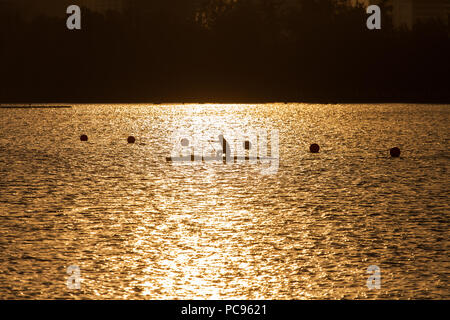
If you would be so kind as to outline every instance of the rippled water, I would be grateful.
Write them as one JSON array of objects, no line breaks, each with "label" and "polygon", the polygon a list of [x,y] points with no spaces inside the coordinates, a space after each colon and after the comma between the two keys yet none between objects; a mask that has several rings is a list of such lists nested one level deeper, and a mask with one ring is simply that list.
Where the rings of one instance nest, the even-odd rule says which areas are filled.
[{"label": "rippled water", "polygon": [[[77,105],[70,109],[0,109],[0,298],[104,298],[108,299],[239,298],[245,299],[450,298],[449,279],[449,125],[450,106],[426,105],[336,105],[267,104],[260,105]],[[216,162],[176,165],[165,162],[172,149],[172,133],[180,129],[188,129],[207,139],[214,136],[211,132],[222,132],[231,141],[234,134],[260,128],[279,131],[279,171],[272,175],[262,175],[258,165],[249,163],[225,164]],[[82,278],[80,291],[67,288],[67,266],[79,266]],[[370,264],[381,268],[381,289],[370,291],[366,285]],[[387,150],[398,145],[402,150],[402,158],[391,159]],[[307,151],[313,141],[321,144],[321,152],[315,156]],[[131,146],[125,141],[130,134],[136,137],[137,143]],[[84,133],[89,136],[89,143],[80,143],[79,136]]]}]

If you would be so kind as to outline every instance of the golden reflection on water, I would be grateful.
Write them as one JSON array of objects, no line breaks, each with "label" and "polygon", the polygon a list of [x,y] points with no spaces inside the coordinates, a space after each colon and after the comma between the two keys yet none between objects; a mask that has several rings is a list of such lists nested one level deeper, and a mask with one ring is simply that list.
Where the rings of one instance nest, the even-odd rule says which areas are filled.
[{"label": "golden reflection on water", "polygon": [[[1,298],[210,299],[235,299],[448,298],[448,229],[449,199],[448,106],[406,105],[319,105],[293,104],[238,105],[209,104],[205,105],[111,106],[81,105],[68,110],[1,110],[0,161],[0,225],[1,239],[0,278]],[[185,129],[203,143],[223,133],[230,141],[241,133],[261,129],[280,131],[280,167],[275,175],[262,175],[258,165],[247,163],[204,162],[174,165],[164,161],[172,152],[174,131]],[[71,264],[81,268],[82,288],[78,291],[68,290],[66,269]],[[368,290],[366,269],[377,264],[382,272],[381,290]],[[389,159],[386,149],[399,145],[403,151],[402,159]],[[321,144],[321,154],[313,155],[308,152],[309,143]],[[89,135],[89,142],[84,144],[77,141],[81,132]],[[128,145],[125,140],[131,134],[137,138],[136,145]]]}]

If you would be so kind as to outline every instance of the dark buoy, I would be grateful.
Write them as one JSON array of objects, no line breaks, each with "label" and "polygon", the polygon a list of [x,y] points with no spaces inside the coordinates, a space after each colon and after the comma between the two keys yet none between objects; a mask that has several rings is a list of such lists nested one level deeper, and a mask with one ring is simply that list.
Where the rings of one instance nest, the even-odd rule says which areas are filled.
[{"label": "dark buoy", "polygon": [[127,140],[129,144],[134,144],[136,140],[133,136],[129,136]]},{"label": "dark buoy", "polygon": [[395,148],[390,149],[390,153],[391,157],[398,158],[396,157],[400,157],[401,152],[399,148],[397,147],[393,147]]},{"label": "dark buoy", "polygon": [[244,145],[245,150],[250,150],[252,146],[250,141],[246,141],[245,140]]},{"label": "dark buoy", "polygon": [[184,137],[181,141],[181,145],[184,147],[188,147],[189,145],[189,140],[185,138]]},{"label": "dark buoy", "polygon": [[81,141],[86,142],[88,141],[88,136],[86,135],[81,135],[80,138]]},{"label": "dark buoy", "polygon": [[312,144],[310,147],[310,152],[313,153],[319,153],[320,149],[320,146],[317,144]]}]

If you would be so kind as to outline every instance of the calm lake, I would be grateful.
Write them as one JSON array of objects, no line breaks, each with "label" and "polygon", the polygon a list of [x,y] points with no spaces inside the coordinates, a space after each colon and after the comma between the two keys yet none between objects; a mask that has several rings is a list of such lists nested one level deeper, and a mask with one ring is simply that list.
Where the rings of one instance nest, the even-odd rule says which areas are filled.
[{"label": "calm lake", "polygon": [[[450,299],[449,223],[450,205],[450,152],[449,105],[424,105],[402,104],[361,105],[265,104],[255,105],[75,105],[69,109],[0,109],[0,299],[11,299],[317,299]],[[279,134],[279,162],[276,173],[263,174],[259,163],[225,163],[217,161],[175,164],[166,161],[174,147],[174,133],[186,130],[205,142],[216,139],[219,132],[233,145],[238,135],[264,130]],[[369,290],[367,268],[374,265],[381,270],[381,288]],[[81,287],[78,291],[67,287],[69,265],[80,269]],[[402,151],[401,158],[390,158],[389,149],[398,146]],[[320,153],[312,154],[308,150],[311,143],[320,144]],[[136,137],[136,144],[127,144],[129,135]],[[88,142],[80,142],[81,133],[90,137]]]}]

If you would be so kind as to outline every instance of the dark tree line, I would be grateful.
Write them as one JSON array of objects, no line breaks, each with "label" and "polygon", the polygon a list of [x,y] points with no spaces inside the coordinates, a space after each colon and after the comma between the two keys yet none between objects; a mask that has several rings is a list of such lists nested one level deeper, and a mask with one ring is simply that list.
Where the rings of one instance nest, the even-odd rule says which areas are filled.
[{"label": "dark tree line", "polygon": [[145,1],[133,0],[123,13],[111,12],[101,14],[82,9],[82,31],[67,30],[65,17],[40,16],[30,21],[8,11],[0,12],[0,102],[46,102],[145,101],[149,102],[178,101],[413,101],[450,102],[449,84],[450,46],[448,27],[436,20],[415,25],[413,30],[394,30],[390,22],[389,7],[384,8],[382,30],[371,31],[366,28],[367,15],[362,7],[348,7],[342,1],[324,0],[261,0]]}]

